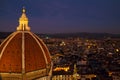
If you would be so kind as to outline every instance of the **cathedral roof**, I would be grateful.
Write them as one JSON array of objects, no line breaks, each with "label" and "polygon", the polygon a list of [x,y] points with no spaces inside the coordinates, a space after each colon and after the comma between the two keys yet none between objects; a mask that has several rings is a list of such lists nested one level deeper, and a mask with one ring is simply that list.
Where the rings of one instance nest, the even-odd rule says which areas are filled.
[{"label": "cathedral roof", "polygon": [[[48,49],[42,40],[43,39],[41,39],[36,35],[30,31],[30,27],[28,25],[28,19],[25,13],[25,9],[23,9],[23,11],[22,15],[19,20],[19,26],[17,27],[17,31],[16,31],[7,37],[0,46],[0,73],[18,73],[25,74],[25,73],[37,71],[45,69],[43,70],[47,71],[44,73],[48,73],[47,72],[50,68],[51,63],[50,54]],[[43,74],[42,72],[41,74]]]}]

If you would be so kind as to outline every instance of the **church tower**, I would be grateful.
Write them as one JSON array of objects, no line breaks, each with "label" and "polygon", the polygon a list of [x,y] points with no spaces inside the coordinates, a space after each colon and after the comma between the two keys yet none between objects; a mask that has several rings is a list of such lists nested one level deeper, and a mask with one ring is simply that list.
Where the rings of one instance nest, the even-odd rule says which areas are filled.
[{"label": "church tower", "polygon": [[73,80],[78,80],[79,76],[80,77],[78,73],[77,72],[77,68],[75,63],[74,65],[74,69],[73,76]]}]

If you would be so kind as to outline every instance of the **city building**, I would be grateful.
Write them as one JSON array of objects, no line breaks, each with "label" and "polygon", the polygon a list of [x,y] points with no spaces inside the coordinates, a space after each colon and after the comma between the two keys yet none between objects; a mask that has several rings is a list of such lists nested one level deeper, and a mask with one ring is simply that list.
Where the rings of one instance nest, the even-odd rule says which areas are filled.
[{"label": "city building", "polygon": [[48,49],[42,40],[36,35],[30,31],[30,27],[28,25],[28,19],[25,12],[26,12],[24,7],[22,11],[22,15],[19,19],[19,26],[17,27],[17,31],[14,32],[10,35],[1,43],[0,48],[0,80],[33,80],[33,79],[40,80],[50,80],[52,73],[52,64],[49,51]]}]

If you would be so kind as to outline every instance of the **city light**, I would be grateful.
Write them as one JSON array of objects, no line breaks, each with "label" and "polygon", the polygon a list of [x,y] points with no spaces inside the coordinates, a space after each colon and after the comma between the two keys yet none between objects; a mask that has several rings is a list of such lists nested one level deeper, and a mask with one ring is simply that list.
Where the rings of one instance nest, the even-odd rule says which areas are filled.
[{"label": "city light", "polygon": [[63,70],[67,72],[70,68],[68,67],[57,67],[52,71],[59,71]]},{"label": "city light", "polygon": [[116,49],[116,52],[119,52],[119,49]]}]

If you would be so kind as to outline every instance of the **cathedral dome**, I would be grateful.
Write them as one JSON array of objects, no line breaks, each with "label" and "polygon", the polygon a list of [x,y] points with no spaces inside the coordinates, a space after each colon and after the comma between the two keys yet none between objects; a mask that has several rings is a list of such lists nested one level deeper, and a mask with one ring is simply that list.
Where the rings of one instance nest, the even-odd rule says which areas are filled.
[{"label": "cathedral dome", "polygon": [[12,78],[12,80],[22,79],[25,80],[31,79],[35,79],[39,78],[43,76],[49,75],[49,74],[51,70],[51,63],[50,54],[48,49],[42,40],[36,35],[30,31],[30,27],[28,25],[28,20],[25,14],[25,10],[23,8],[23,13],[20,19],[19,20],[19,26],[17,27],[17,31],[16,31],[6,38],[0,46],[0,74],[1,78],[5,79],[10,78]]}]

